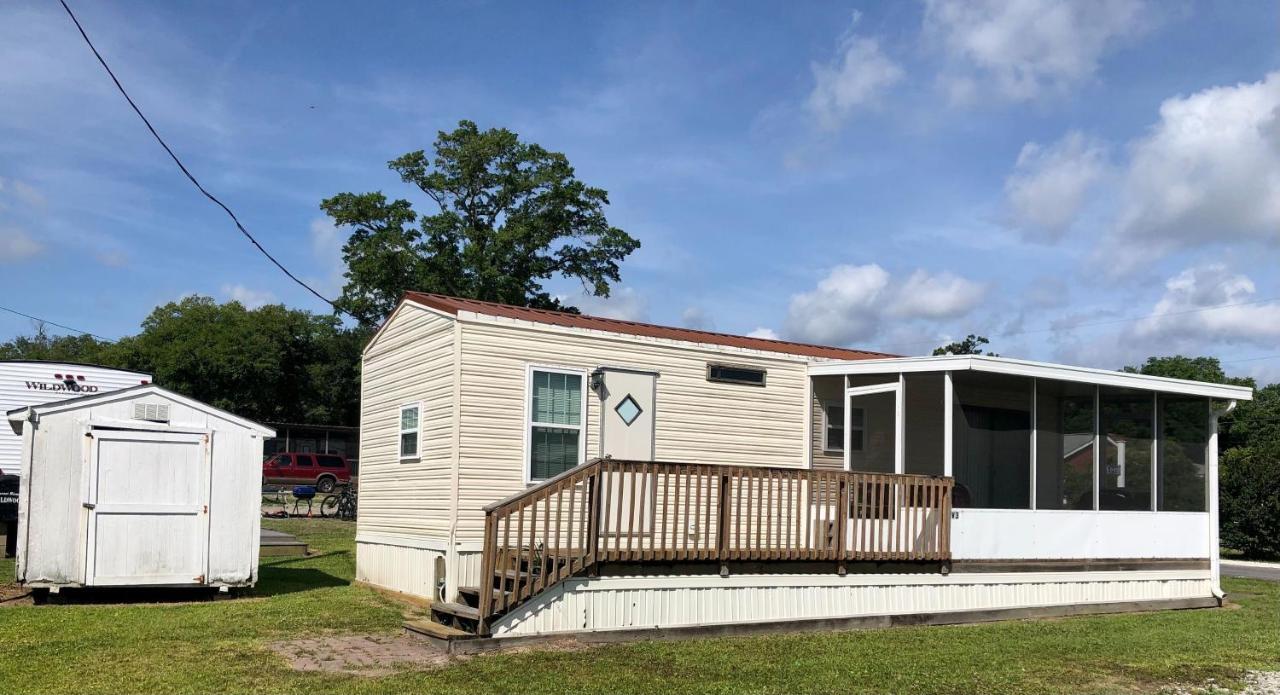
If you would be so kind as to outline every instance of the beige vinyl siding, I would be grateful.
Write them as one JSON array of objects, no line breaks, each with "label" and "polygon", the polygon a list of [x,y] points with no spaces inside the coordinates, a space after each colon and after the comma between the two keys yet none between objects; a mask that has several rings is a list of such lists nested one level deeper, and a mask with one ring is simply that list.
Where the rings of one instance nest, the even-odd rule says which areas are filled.
[{"label": "beige vinyl siding", "polygon": [[[364,356],[362,378],[358,532],[447,539],[449,527],[454,400],[453,343],[455,320],[407,303],[388,322]],[[422,401],[420,459],[399,460],[399,406]]]},{"label": "beige vinyl siding", "polygon": [[[551,327],[508,320],[483,318],[462,321],[462,382],[458,541],[480,542],[485,505],[523,489],[526,467],[525,438],[528,365],[532,364],[588,372],[602,365],[658,371],[655,405],[656,456],[658,460],[729,464],[805,467],[804,434],[809,416],[805,403],[806,360],[802,358],[680,344],[630,336]],[[710,361],[767,369],[766,387],[707,382],[705,369]],[[598,455],[601,410],[598,396],[588,391],[585,440],[587,460]]]}]

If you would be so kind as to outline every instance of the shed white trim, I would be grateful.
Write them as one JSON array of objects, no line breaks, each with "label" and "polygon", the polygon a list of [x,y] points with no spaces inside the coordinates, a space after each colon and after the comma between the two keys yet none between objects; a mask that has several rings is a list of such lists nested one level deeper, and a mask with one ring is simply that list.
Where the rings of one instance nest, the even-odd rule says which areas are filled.
[{"label": "shed white trim", "polygon": [[1249,387],[1210,383],[1098,369],[982,355],[946,355],[942,356],[817,362],[809,364],[808,371],[811,376],[826,375],[846,375],[969,370],[1145,390],[1232,400],[1253,400],[1253,390]]}]

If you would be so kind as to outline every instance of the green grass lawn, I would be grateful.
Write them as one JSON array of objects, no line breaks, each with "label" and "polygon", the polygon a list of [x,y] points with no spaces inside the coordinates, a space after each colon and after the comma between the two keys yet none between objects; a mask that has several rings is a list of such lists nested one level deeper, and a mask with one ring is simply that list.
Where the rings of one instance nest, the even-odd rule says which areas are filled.
[{"label": "green grass lawn", "polygon": [[355,571],[352,525],[326,521],[269,521],[266,525],[301,536],[319,553],[309,558],[266,560],[254,596],[226,601],[167,604],[21,606],[0,608],[0,692],[354,692],[490,693],[495,692],[828,692],[1028,692],[1079,693],[1150,691],[1168,683],[1232,682],[1244,669],[1280,670],[1280,584],[1241,580],[1227,581],[1234,608],[986,624],[618,645],[568,652],[542,651],[482,656],[439,668],[406,669],[382,678],[293,671],[264,645],[289,638],[398,631],[404,608],[369,590],[348,585]]}]

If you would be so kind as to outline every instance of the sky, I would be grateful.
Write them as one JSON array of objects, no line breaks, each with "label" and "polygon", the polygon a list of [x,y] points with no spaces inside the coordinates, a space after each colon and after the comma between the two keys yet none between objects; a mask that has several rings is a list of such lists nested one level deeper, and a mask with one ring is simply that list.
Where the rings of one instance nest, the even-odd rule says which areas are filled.
[{"label": "sky", "polygon": [[[564,153],[584,182],[609,191],[608,220],[640,240],[609,300],[585,297],[577,281],[553,281],[548,287],[589,314],[917,355],[972,332],[991,337],[991,349],[1008,356],[1114,369],[1162,354],[1213,354],[1232,373],[1280,382],[1280,2],[1063,2],[1035,0],[759,3],[751,2],[539,3],[109,2],[74,0],[71,6],[124,85],[189,167],[285,265],[330,297],[341,293],[343,231],[332,226],[317,205],[335,193],[379,190],[429,208],[385,166],[388,159],[430,146],[437,132],[469,119]],[[4,306],[113,339],[133,333],[153,307],[195,293],[254,306],[275,302],[320,312],[328,307],[278,272],[184,179],[111,84],[56,1],[10,0],[0,4],[0,289]],[[0,313],[0,341],[33,331],[31,320]]]}]

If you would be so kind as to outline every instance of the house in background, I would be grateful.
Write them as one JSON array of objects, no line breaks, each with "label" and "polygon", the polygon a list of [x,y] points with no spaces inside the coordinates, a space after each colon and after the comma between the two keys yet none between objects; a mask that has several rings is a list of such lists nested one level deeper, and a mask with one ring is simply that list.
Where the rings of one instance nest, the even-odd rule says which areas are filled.
[{"label": "house in background", "polygon": [[904,357],[630,322],[409,292],[365,349],[363,360],[357,577],[370,584],[434,599],[437,620],[470,633],[497,636],[814,621],[851,620],[873,616],[982,616],[1218,605],[1216,419],[1223,410],[1252,397],[1251,389],[984,356]]}]

